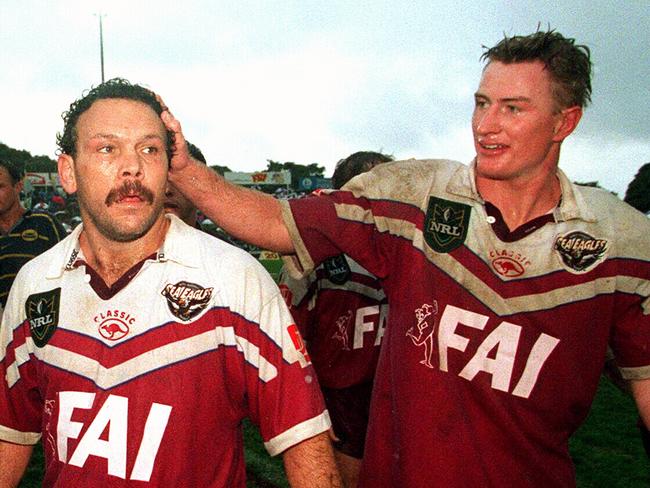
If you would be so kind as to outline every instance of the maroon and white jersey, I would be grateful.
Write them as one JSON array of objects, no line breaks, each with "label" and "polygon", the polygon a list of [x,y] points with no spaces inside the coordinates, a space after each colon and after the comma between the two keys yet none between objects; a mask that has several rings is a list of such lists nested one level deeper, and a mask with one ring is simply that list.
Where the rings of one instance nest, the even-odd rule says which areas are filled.
[{"label": "maroon and white jersey", "polygon": [[500,239],[491,224],[499,225],[476,190],[473,166],[438,160],[386,163],[350,181],[344,189],[290,202],[283,210],[305,273],[325,259],[344,251],[381,280],[391,307],[378,365],[361,482],[363,487],[480,486],[574,486],[574,471],[568,452],[568,438],[584,420],[595,393],[609,342],[626,378],[649,378],[650,374],[650,220],[604,190],[575,186],[559,171],[563,199],[546,224],[515,239]]},{"label": "maroon and white jersey", "polygon": [[35,444],[41,437],[46,458],[45,486],[166,486],[245,487],[245,468],[243,456],[242,419],[248,416],[259,426],[266,448],[272,456],[329,428],[329,420],[313,369],[305,357],[304,345],[276,285],[259,263],[247,254],[170,216],[171,224],[162,248],[127,274],[111,288],[98,285],[79,248],[80,227],[66,239],[22,268],[12,289],[2,322],[0,408],[0,439],[19,444]]},{"label": "maroon and white jersey", "polygon": [[307,346],[308,351],[322,387],[338,389],[372,381],[386,324],[388,305],[379,280],[349,257],[341,254],[325,260],[311,275],[301,279],[294,279],[283,269],[280,287]]}]

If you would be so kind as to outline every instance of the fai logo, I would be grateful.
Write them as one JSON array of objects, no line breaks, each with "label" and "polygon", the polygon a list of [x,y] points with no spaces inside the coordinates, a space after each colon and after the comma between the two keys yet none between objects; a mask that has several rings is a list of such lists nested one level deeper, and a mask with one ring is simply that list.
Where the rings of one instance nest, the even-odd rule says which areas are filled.
[{"label": "fai logo", "polygon": [[182,281],[175,284],[167,284],[161,293],[167,300],[168,308],[172,314],[181,320],[186,322],[191,320],[198,315],[201,311],[205,309],[211,299],[213,288],[205,288],[193,283]]},{"label": "fai logo", "polygon": [[438,305],[435,299],[432,304],[423,304],[420,308],[416,309],[415,314],[417,320],[417,324],[408,329],[406,334],[413,342],[417,346],[424,346],[424,359],[419,362],[429,368],[434,368],[431,361],[434,348],[434,335],[436,322],[435,317],[438,313]]},{"label": "fai logo", "polygon": [[59,318],[59,308],[61,287],[56,289],[41,293],[30,295],[25,304],[25,311],[30,327],[30,333],[36,346],[40,348],[44,347],[53,335],[57,327]]},{"label": "fai logo", "polygon": [[344,255],[342,254],[328,259],[323,263],[327,274],[327,278],[333,283],[337,285],[343,285],[350,279],[351,273],[350,267]]},{"label": "fai logo", "polygon": [[564,236],[560,236],[556,239],[554,247],[560,258],[562,263],[569,268],[579,273],[584,273],[589,271],[594,268],[597,264],[603,260],[608,250],[608,241],[603,239],[597,239],[583,232],[575,231]]},{"label": "fai logo", "polygon": [[426,242],[434,251],[442,253],[448,253],[459,247],[466,239],[471,211],[471,207],[467,205],[445,200],[430,196],[424,226],[424,237]]},{"label": "fai logo", "polygon": [[333,339],[341,341],[342,345],[342,349],[348,351],[350,350],[349,339],[349,335],[348,330],[351,323],[353,314],[351,310],[348,310],[347,313],[341,316],[336,320],[335,324],[337,329],[332,336]]}]

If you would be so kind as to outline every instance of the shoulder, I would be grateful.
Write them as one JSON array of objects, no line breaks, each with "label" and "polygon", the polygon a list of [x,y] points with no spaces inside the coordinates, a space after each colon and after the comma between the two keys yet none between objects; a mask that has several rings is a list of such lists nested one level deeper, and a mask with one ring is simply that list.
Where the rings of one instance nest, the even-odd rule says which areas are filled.
[{"label": "shoulder", "polygon": [[627,255],[640,253],[646,259],[650,259],[650,219],[645,215],[621,200],[616,196],[605,190],[591,187],[575,186],[575,191],[580,193],[586,206],[593,214],[597,222],[597,226],[601,233],[606,236],[611,242],[616,243],[618,249]]},{"label": "shoulder", "polygon": [[441,159],[431,159],[421,160],[412,159],[387,163],[377,166],[370,171],[350,180],[343,188],[354,192],[362,192],[372,198],[382,198],[402,200],[420,199],[422,195],[430,193],[434,187],[445,188],[457,171],[464,170],[469,172],[469,168],[461,163],[456,161]]},{"label": "shoulder", "polygon": [[190,228],[188,230],[192,243],[185,251],[196,255],[199,263],[203,266],[207,272],[225,288],[238,288],[249,280],[255,280],[274,283],[260,262],[249,253],[231,244],[198,229]]},{"label": "shoulder", "polygon": [[62,225],[53,214],[45,211],[38,211],[30,210],[24,214],[21,226],[24,229],[32,229],[37,230],[41,233],[47,233],[56,235],[60,239],[66,236]]}]

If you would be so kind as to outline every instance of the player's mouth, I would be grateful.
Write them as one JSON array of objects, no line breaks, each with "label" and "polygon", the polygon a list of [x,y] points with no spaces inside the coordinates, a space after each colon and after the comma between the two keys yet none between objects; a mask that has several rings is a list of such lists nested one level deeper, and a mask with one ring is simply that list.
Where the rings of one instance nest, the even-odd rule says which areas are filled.
[{"label": "player's mouth", "polygon": [[476,147],[477,151],[481,154],[488,155],[492,155],[499,154],[505,151],[509,146],[499,143],[490,142],[479,140],[477,140]]},{"label": "player's mouth", "polygon": [[134,181],[125,181],[122,186],[111,190],[107,196],[105,202],[108,207],[116,203],[121,204],[137,204],[144,202],[148,204],[152,204],[154,199],[153,193],[138,180]]}]

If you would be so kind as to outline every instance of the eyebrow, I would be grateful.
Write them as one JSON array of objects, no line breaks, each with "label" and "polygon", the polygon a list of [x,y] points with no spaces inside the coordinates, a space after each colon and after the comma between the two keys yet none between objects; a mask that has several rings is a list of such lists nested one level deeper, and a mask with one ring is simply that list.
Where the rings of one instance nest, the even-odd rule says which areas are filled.
[{"label": "eyebrow", "polygon": [[[517,102],[521,102],[530,103],[531,99],[527,97],[521,96],[517,97],[509,97],[501,98],[496,101],[500,102],[505,103]],[[474,95],[475,98],[481,98],[489,100],[492,100],[488,96],[477,91]]]}]

